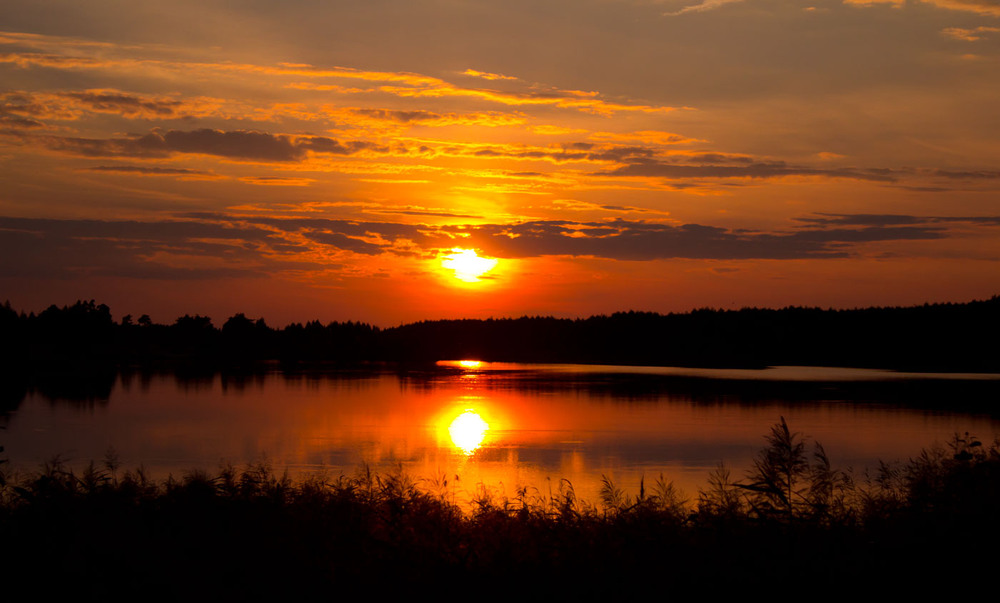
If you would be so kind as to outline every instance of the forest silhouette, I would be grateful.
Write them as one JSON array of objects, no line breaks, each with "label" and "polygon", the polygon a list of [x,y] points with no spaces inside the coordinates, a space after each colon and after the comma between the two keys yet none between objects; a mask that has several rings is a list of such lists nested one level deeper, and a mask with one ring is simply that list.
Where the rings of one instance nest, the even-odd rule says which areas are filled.
[{"label": "forest silhouette", "polygon": [[273,328],[262,318],[250,318],[239,312],[217,326],[207,316],[185,314],[168,325],[153,323],[148,316],[113,318],[109,307],[91,300],[60,307],[53,305],[38,314],[15,311],[8,302],[0,307],[2,369],[10,373],[65,367],[135,367],[207,369],[251,368],[263,362],[356,364],[373,362],[430,363],[444,359],[474,358],[487,361],[749,368],[783,365],[858,367],[921,371],[1000,372],[1000,295],[987,300],[906,307],[876,307],[846,310],[793,307],[778,309],[745,308],[740,310],[697,309],[687,313],[665,314],[630,311],[579,319],[536,317],[423,321],[384,329],[364,323],[311,321]]}]

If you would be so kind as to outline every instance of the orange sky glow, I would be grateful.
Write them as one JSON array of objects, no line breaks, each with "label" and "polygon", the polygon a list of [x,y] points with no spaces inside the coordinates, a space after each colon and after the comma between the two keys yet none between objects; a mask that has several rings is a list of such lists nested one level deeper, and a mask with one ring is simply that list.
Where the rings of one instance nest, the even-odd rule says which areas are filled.
[{"label": "orange sky glow", "polygon": [[584,316],[621,310],[684,311],[692,308],[805,305],[847,307],[969,300],[1000,294],[1000,4],[995,0],[585,0],[443,3],[421,0],[346,3],[177,1],[140,3],[0,0],[0,298],[25,311],[92,298],[109,305],[116,316],[147,313],[160,323],[189,312],[212,316],[217,325],[236,312],[265,317],[274,326],[305,320],[363,320],[383,327],[422,319],[531,315]]}]

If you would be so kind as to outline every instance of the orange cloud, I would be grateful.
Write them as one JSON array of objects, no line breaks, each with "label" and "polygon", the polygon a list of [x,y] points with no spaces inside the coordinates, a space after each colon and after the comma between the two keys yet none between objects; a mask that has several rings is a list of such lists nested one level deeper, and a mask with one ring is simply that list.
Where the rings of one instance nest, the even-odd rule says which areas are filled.
[{"label": "orange cloud", "polygon": [[[345,67],[319,68],[304,64],[280,63],[271,66],[245,63],[164,60],[134,57],[136,47],[102,46],[103,56],[96,57],[76,52],[69,54],[64,51],[82,48],[74,41],[62,38],[16,36],[10,39],[50,52],[11,52],[0,54],[0,62],[13,63],[23,68],[40,67],[68,70],[104,70],[116,73],[140,73],[146,78],[152,73],[183,73],[185,78],[200,77],[215,78],[224,73],[261,75],[279,78],[307,78],[303,81],[282,83],[284,87],[303,90],[330,91],[346,94],[363,93],[380,93],[402,98],[467,98],[514,107],[552,107],[605,116],[626,113],[664,114],[673,111],[672,107],[609,101],[601,98],[597,92],[548,88],[519,83],[518,78],[468,69],[465,75],[505,84],[510,90],[460,86],[439,78],[411,72],[371,71]],[[166,106],[177,99],[140,99],[136,96],[109,89],[89,91],[75,100],[82,103],[88,102],[91,110],[116,106],[129,108],[131,115],[164,116]],[[308,107],[275,104],[269,109],[256,108],[250,112],[266,117],[282,114],[300,118],[310,118]],[[478,113],[475,125],[510,124],[513,119],[496,113]],[[323,82],[331,79],[356,80],[378,85],[368,88],[354,88]],[[468,125],[468,117],[462,118],[452,111],[452,115],[441,114],[441,121]],[[212,109],[220,117],[238,117],[247,110],[221,115],[217,101]],[[127,51],[131,54],[125,58],[116,58],[114,53]],[[204,115],[211,109],[204,106],[197,114]]]},{"label": "orange cloud", "polygon": [[592,132],[587,134],[587,138],[591,140],[604,141],[623,141],[638,142],[650,144],[672,145],[681,144],[691,144],[705,141],[688,137],[678,134],[669,132],[650,130],[640,131],[620,133],[606,132]]},{"label": "orange cloud", "polygon": [[549,94],[521,93],[507,93],[493,90],[455,87],[442,81],[442,85],[428,88],[410,88],[387,86],[379,87],[381,91],[403,97],[471,97],[512,106],[534,105],[573,109],[606,116],[621,112],[666,113],[676,110],[672,107],[643,105],[631,105],[609,102],[594,98],[586,98],[578,91],[559,91]]},{"label": "orange cloud", "polygon": [[[994,0],[913,0],[935,6],[940,8],[981,14],[995,16],[1000,16],[1000,5]],[[877,4],[889,4],[896,8],[900,8],[906,4],[908,0],[843,0],[845,4],[856,5],[869,6]]]},{"label": "orange cloud", "polygon": [[287,177],[251,176],[247,177],[242,177],[238,180],[249,184],[265,186],[290,186],[297,187],[308,186],[317,181],[309,178]]},{"label": "orange cloud", "polygon": [[467,75],[493,81],[498,80],[508,80],[515,81],[520,78],[492,73],[476,71],[478,70],[468,69],[463,72],[463,75]]},{"label": "orange cloud", "polygon": [[942,34],[955,39],[972,42],[980,40],[984,38],[984,34],[1000,32],[1000,27],[981,26],[974,28],[966,28],[952,27],[942,30]]},{"label": "orange cloud", "polygon": [[702,0],[700,3],[687,6],[676,11],[663,13],[664,16],[676,16],[689,13],[711,11],[719,8],[727,4],[738,2],[742,2],[744,0]]}]

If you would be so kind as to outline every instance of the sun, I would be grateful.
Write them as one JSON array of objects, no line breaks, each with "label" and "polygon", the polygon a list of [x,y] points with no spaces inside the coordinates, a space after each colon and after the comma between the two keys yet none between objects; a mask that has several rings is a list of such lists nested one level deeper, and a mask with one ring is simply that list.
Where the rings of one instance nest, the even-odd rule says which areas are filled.
[{"label": "sun", "polygon": [[480,277],[495,268],[499,261],[499,259],[480,257],[474,249],[452,248],[441,260],[441,266],[454,271],[454,277],[459,280],[470,283],[480,281]]}]

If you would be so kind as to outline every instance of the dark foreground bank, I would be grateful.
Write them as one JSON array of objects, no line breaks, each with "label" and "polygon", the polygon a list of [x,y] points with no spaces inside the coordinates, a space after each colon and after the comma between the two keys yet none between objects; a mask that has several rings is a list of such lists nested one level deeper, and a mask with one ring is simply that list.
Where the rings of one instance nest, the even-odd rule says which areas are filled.
[{"label": "dark foreground bank", "polygon": [[782,422],[774,426],[750,473],[738,479],[720,468],[694,500],[683,501],[663,479],[643,483],[637,492],[626,493],[608,481],[596,506],[575,499],[569,483],[545,498],[529,488],[502,500],[483,490],[466,512],[457,507],[445,480],[416,482],[401,474],[377,475],[362,471],[353,476],[292,482],[261,465],[209,475],[195,473],[156,484],[139,471],[122,471],[112,458],[78,476],[55,463],[28,477],[4,476],[0,509],[0,563],[8,596],[56,595],[79,600],[257,600],[308,596],[323,599],[413,597],[532,600],[550,596],[652,596],[656,598],[759,594],[769,598],[824,599],[855,592],[922,593],[933,587],[961,590],[991,577],[1000,560],[996,543],[1000,530],[1000,451],[971,437],[955,437],[949,449],[931,450],[901,466],[886,466],[872,476],[852,476],[832,468],[821,447],[811,447]]}]

